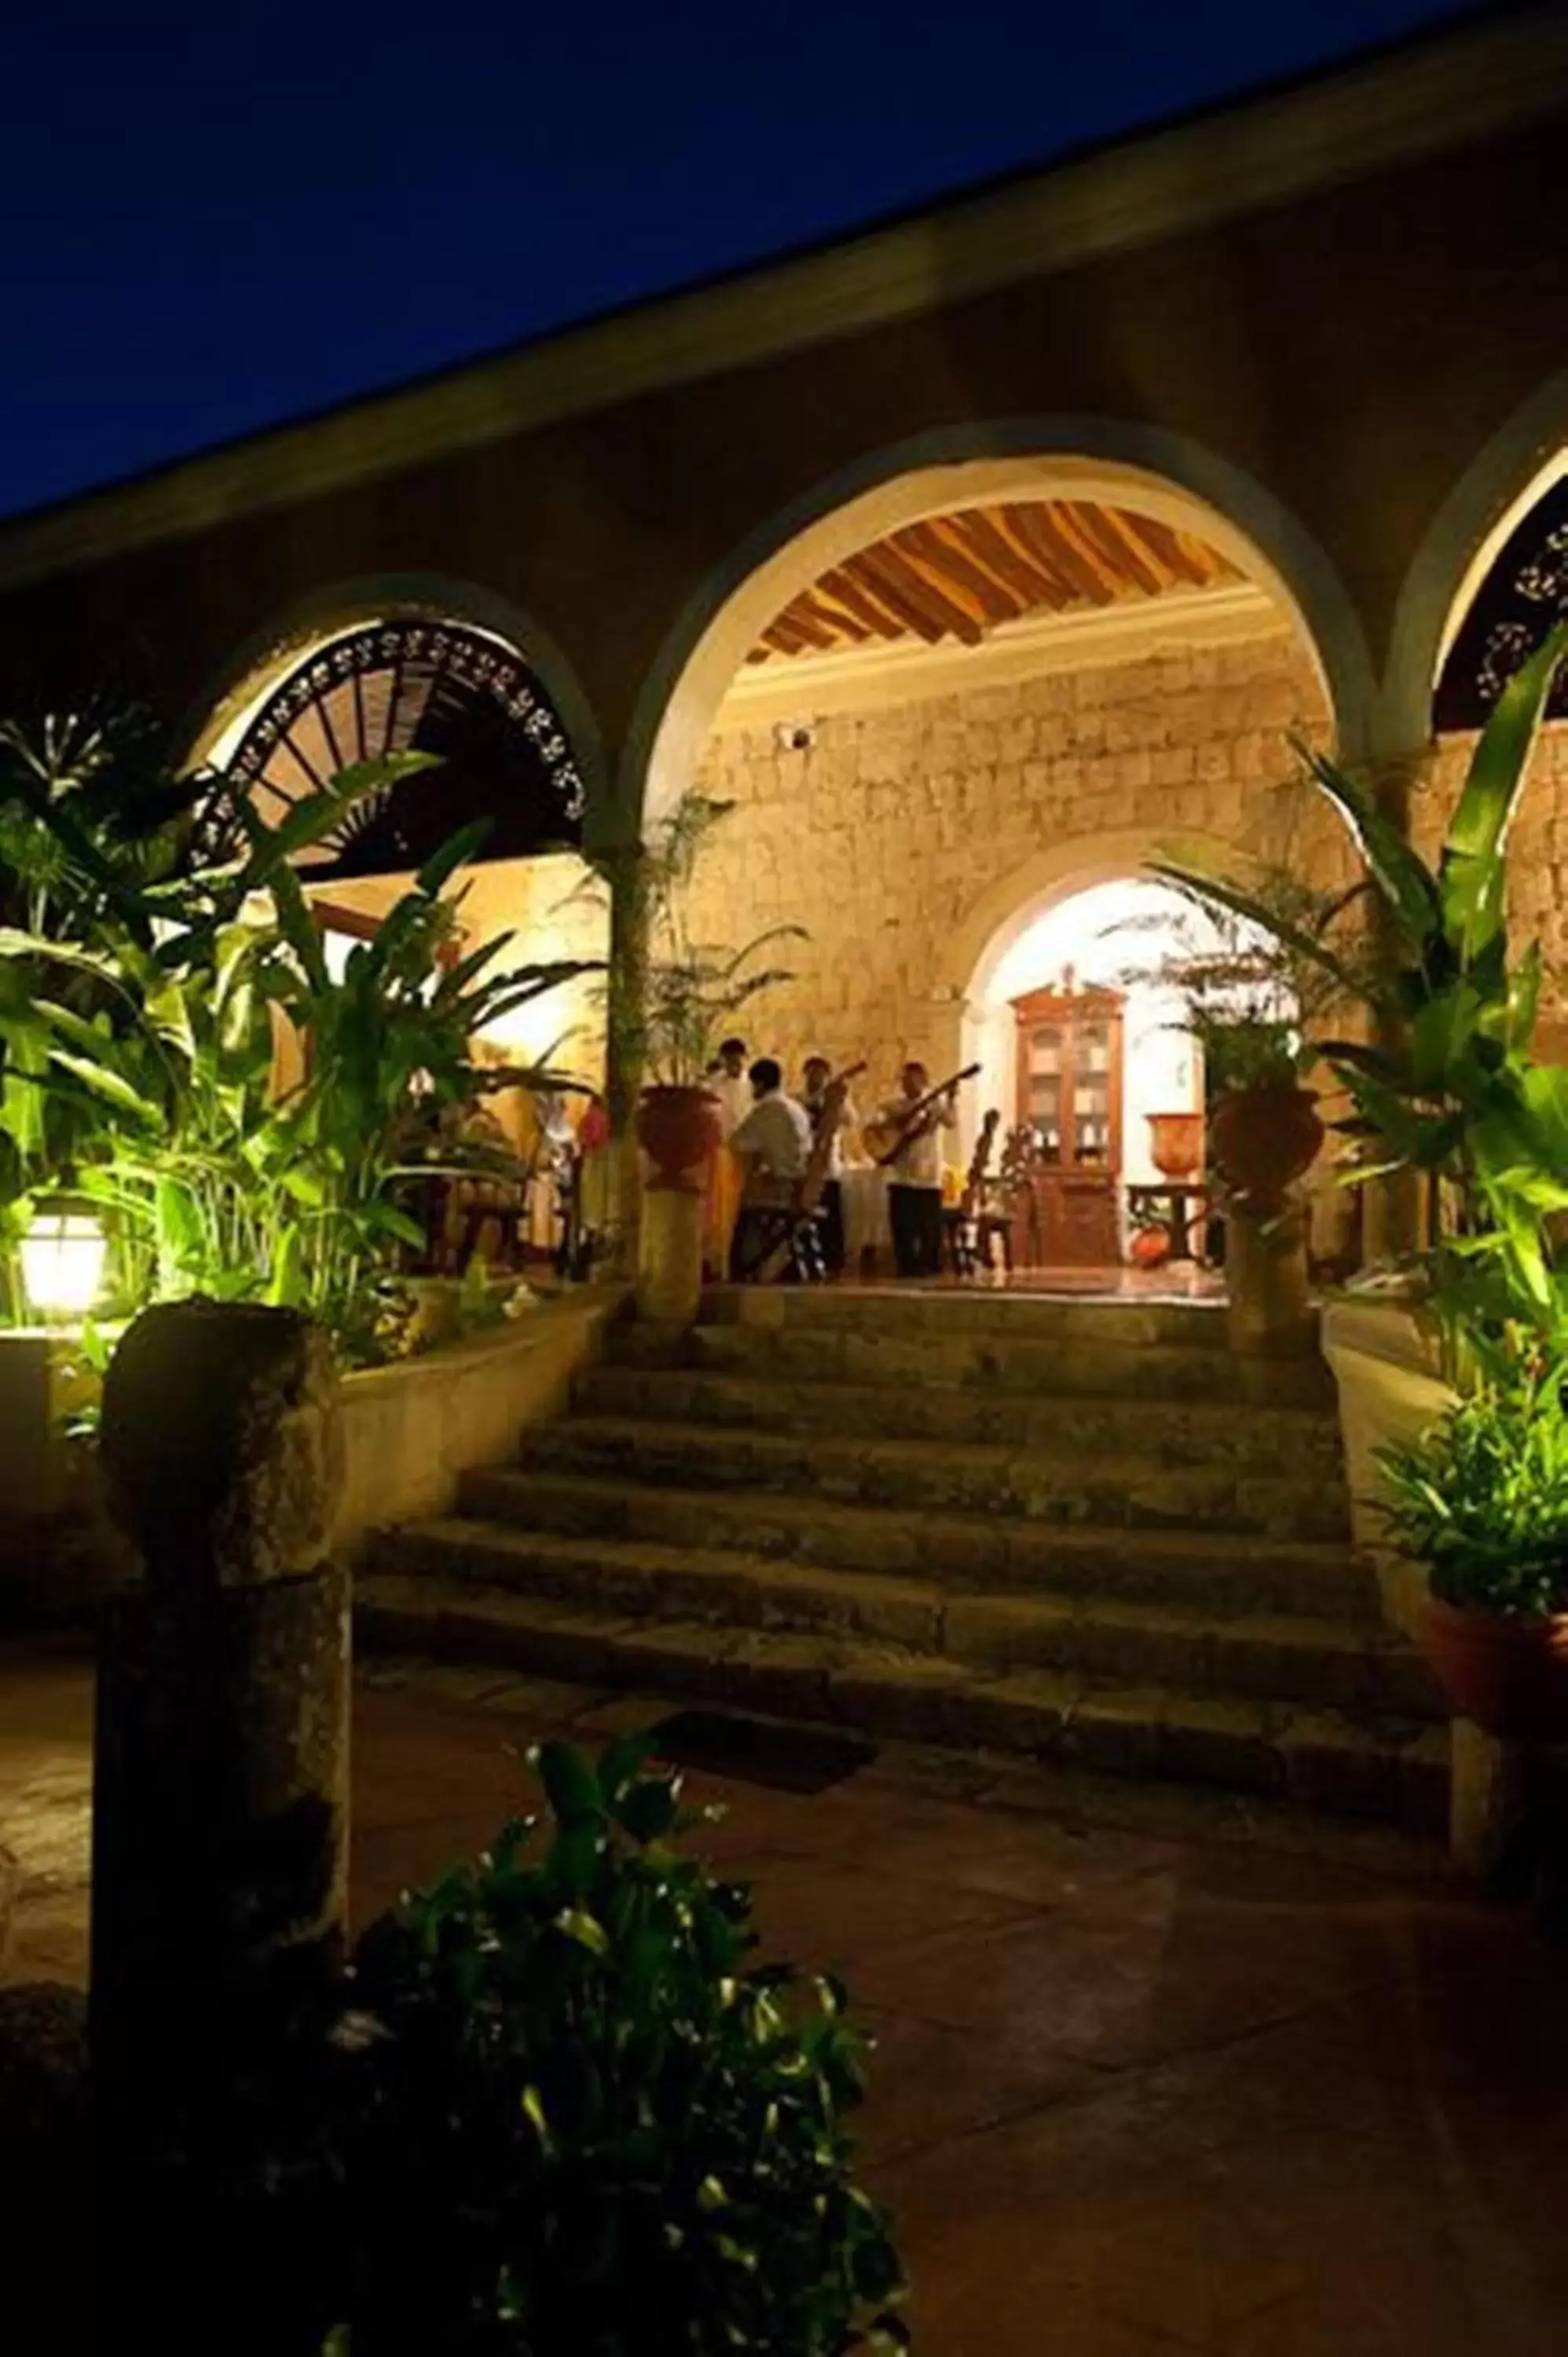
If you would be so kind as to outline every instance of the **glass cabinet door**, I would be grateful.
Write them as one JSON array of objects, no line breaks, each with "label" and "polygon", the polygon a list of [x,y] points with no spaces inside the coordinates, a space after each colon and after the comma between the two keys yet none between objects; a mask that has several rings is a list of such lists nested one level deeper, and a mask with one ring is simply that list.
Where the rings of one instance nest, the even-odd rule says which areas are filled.
[{"label": "glass cabinet door", "polygon": [[1110,1028],[1102,1018],[1084,1017],[1075,1027],[1073,1066],[1073,1163],[1081,1168],[1104,1167],[1110,1159],[1112,1136],[1112,1062]]},{"label": "glass cabinet door", "polygon": [[1067,1110],[1064,1098],[1068,1079],[1067,1040],[1061,1025],[1043,1022],[1031,1028],[1027,1037],[1026,1101],[1022,1118],[1036,1131],[1044,1160],[1052,1163],[1060,1162]]}]

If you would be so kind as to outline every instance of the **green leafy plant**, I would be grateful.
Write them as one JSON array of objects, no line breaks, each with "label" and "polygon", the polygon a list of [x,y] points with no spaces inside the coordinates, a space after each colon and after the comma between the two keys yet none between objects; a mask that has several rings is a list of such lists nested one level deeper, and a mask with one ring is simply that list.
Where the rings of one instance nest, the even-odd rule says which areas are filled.
[{"label": "green leafy plant", "polygon": [[1568,1422],[1563,1409],[1563,1363],[1524,1356],[1455,1402],[1437,1426],[1415,1440],[1379,1451],[1383,1513],[1391,1540],[1399,1551],[1429,1568],[1432,1592],[1454,1607],[1536,1618],[1568,1609]]},{"label": "green leafy plant", "polygon": [[1359,970],[1360,952],[1350,936],[1349,913],[1364,887],[1336,894],[1319,890],[1286,866],[1272,864],[1258,866],[1247,884],[1248,913],[1218,897],[1210,882],[1165,865],[1157,869],[1178,906],[1123,920],[1112,933],[1158,933],[1165,946],[1157,963],[1129,968],[1119,979],[1123,985],[1152,985],[1173,993],[1182,1005],[1178,1027],[1202,1049],[1206,1093],[1212,1099],[1228,1089],[1294,1087],[1316,1060],[1311,1031],[1346,997],[1345,975]]},{"label": "green leafy plant", "polygon": [[650,1741],[618,1742],[596,1767],[565,1745],[546,1745],[537,1757],[550,1823],[509,1824],[491,1851],[370,1928],[354,1960],[351,2014],[343,2024],[345,2126],[338,2166],[349,2205],[347,2312],[334,2347],[367,2357],[829,2357],[908,2345],[892,2312],[901,2275],[885,2221],[854,2183],[843,2118],[861,2099],[863,2050],[836,1983],[750,1962],[749,1898],[680,1852],[696,1819],[681,1806],[679,1781],[649,1772]]},{"label": "green leafy plant", "polygon": [[1384,925],[1387,952],[1357,968],[1335,944],[1229,882],[1173,863],[1155,871],[1210,905],[1263,927],[1348,997],[1361,997],[1377,1019],[1374,1043],[1335,1038],[1316,1044],[1354,1102],[1354,1120],[1344,1125],[1361,1148],[1356,1181],[1408,1169],[1426,1178],[1439,1243],[1434,1275],[1455,1325],[1495,1331],[1515,1318],[1546,1331],[1552,1348],[1564,1332],[1568,1303],[1552,1264],[1544,1222],[1568,1207],[1568,1070],[1534,1063],[1530,1053],[1544,968],[1538,942],[1510,963],[1505,924],[1508,836],[1552,686],[1568,644],[1568,626],[1560,626],[1509,681],[1477,744],[1435,868],[1428,866],[1369,788],[1307,747],[1297,747],[1320,791],[1351,834]]},{"label": "green leafy plant", "polygon": [[[27,806],[40,831],[59,844],[72,884],[68,900],[57,878],[48,913],[70,912],[79,933],[0,929],[0,1018],[7,1091],[30,1115],[0,1172],[0,1215],[13,1230],[33,1198],[69,1188],[102,1205],[113,1232],[124,1301],[199,1289],[221,1297],[255,1296],[311,1309],[335,1330],[356,1362],[385,1356],[410,1325],[387,1286],[400,1247],[423,1243],[423,1231],[396,1199],[400,1179],[489,1164],[494,1151],[440,1140],[440,1115],[498,1081],[471,1057],[477,1033],[584,968],[575,963],[500,965],[510,934],[455,954],[462,897],[446,888],[483,843],[484,826],[465,830],[429,861],[373,935],[334,971],[293,862],[337,827],[360,797],[425,761],[409,754],[354,768],[273,822],[245,798],[228,805],[209,785],[200,830],[147,881],[119,862],[113,826],[84,830],[63,795],[34,795]],[[287,1028],[298,1039],[305,1076],[281,1096],[274,1084],[278,1037]],[[556,1074],[510,1071],[507,1081],[559,1086]]]},{"label": "green leafy plant", "polygon": [[[666,1085],[696,1086],[709,1071],[716,1046],[744,1007],[761,992],[794,978],[788,968],[755,964],[761,953],[781,941],[807,939],[803,927],[790,923],[769,928],[737,950],[701,943],[691,931],[688,903],[702,853],[736,804],[687,791],[659,826],[649,845],[622,868],[622,888],[631,903],[626,938],[647,941],[646,969],[613,975],[607,1007],[622,1067]],[[602,894],[607,879],[601,876],[591,888]]]}]

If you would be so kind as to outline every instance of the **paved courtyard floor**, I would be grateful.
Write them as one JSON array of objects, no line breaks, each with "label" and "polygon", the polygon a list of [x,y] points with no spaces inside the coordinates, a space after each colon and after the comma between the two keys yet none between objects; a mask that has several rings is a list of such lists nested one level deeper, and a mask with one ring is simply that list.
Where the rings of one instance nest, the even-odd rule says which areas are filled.
[{"label": "paved courtyard floor", "polygon": [[[766,1945],[843,1972],[878,2046],[863,2137],[868,2183],[894,2210],[915,2290],[909,2317],[923,2357],[1563,2357],[1568,2341],[1568,1954],[1541,1944],[1520,1919],[1451,1892],[1374,1839],[1266,1841],[1236,1812],[1132,1789],[1113,1794],[926,1755],[886,1755],[849,1780],[812,1795],[702,1775],[693,1795],[728,1804],[704,1846],[726,1868],[754,1877]],[[391,1669],[357,1701],[355,1904],[360,1919],[489,1836],[523,1792],[516,1748],[552,1731],[595,1742],[660,1706],[459,1673]],[[25,1885],[12,1979],[83,1973],[90,1694],[81,1664],[0,1656],[0,1838],[20,1853]]]}]

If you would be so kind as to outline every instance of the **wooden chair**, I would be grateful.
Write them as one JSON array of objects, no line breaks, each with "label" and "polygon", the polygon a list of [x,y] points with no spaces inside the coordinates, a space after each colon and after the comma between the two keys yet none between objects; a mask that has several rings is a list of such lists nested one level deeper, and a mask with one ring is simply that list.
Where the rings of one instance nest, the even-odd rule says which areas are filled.
[{"label": "wooden chair", "polygon": [[996,1206],[993,1197],[997,1182],[989,1173],[989,1163],[1000,1118],[998,1111],[991,1110],[984,1116],[959,1204],[944,1212],[944,1240],[953,1274],[964,1278],[993,1268],[993,1247],[1000,1241],[1004,1271],[1010,1275],[1012,1266],[1010,1215]]}]

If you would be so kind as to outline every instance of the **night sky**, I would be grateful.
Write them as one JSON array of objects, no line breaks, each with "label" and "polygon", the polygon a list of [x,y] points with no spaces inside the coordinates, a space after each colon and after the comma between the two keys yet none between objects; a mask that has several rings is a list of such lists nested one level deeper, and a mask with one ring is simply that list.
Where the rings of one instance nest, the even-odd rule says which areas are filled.
[{"label": "night sky", "polygon": [[1052,0],[846,0],[800,11],[718,0],[558,0],[544,9],[324,0],[311,12],[288,0],[203,0],[199,8],[20,3],[0,38],[7,89],[0,150],[5,320],[0,389],[0,513],[32,505],[621,303],[850,226],[947,189],[1465,11],[1431,0],[1102,0],[1068,8]]}]

